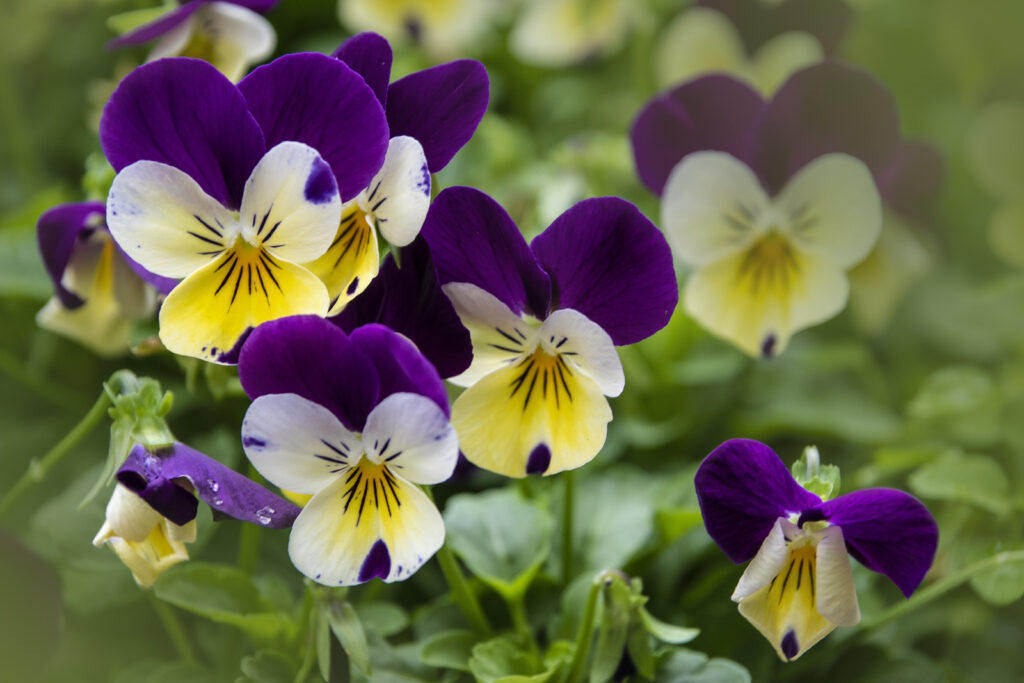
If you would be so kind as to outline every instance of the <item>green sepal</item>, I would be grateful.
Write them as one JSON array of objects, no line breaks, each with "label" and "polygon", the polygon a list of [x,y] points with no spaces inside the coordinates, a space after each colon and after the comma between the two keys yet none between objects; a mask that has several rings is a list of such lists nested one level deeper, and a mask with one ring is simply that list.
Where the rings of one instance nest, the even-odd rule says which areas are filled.
[{"label": "green sepal", "polygon": [[152,21],[156,20],[176,9],[179,5],[174,2],[165,2],[163,6],[128,11],[110,16],[107,20],[107,26],[118,35],[124,34]]},{"label": "green sepal", "polygon": [[805,489],[825,500],[836,497],[840,490],[840,471],[838,467],[833,465],[821,465],[817,447],[812,445],[805,448],[800,459],[793,464],[791,471],[794,478]]}]

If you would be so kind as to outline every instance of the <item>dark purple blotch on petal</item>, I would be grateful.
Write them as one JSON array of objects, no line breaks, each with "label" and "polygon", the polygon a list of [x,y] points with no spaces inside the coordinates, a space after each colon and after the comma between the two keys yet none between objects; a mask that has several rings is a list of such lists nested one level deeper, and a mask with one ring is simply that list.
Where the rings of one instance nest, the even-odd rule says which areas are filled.
[{"label": "dark purple blotch on petal", "polygon": [[36,228],[37,241],[44,266],[52,282],[56,296],[65,308],[72,309],[80,307],[85,301],[77,294],[65,288],[62,283],[64,273],[69,264],[79,237],[87,236],[93,229],[105,229],[104,217],[105,207],[102,202],[90,201],[58,205],[44,212],[38,220]]},{"label": "dark purple blotch on petal", "polygon": [[382,539],[378,539],[370,550],[361,566],[357,581],[362,582],[366,582],[373,578],[378,578],[385,579],[390,574],[391,566],[390,556],[387,546]]},{"label": "dark purple blotch on petal", "polygon": [[695,488],[707,532],[733,562],[739,564],[752,558],[779,518],[802,512],[821,504],[820,498],[799,486],[776,454],[767,446],[754,440],[732,439],[720,445],[702,462],[695,476]]},{"label": "dark purple blotch on petal", "polygon": [[330,202],[338,193],[337,185],[332,170],[322,158],[318,157],[314,160],[304,188],[305,199],[315,204],[324,204]]},{"label": "dark purple blotch on petal", "polygon": [[546,444],[538,444],[531,452],[526,465],[526,474],[542,474],[547,471],[550,464],[551,456],[550,450]]},{"label": "dark purple blotch on petal", "polygon": [[386,104],[393,57],[392,51],[388,42],[384,37],[372,32],[363,32],[346,39],[334,52],[332,56],[344,62],[364,79],[382,105]]},{"label": "dark purple blotch on petal", "polygon": [[[253,327],[248,327],[239,337],[231,348],[223,351],[217,357],[218,362],[226,364],[237,364],[243,347],[246,342],[253,331]],[[211,353],[217,354],[216,347]]]},{"label": "dark purple blotch on petal", "polygon": [[394,393],[405,392],[417,393],[433,400],[446,415],[451,414],[443,382],[436,369],[411,341],[387,327],[379,324],[370,324],[354,329],[349,338],[372,363],[377,373],[379,384],[379,401]]},{"label": "dark purple blotch on petal", "polygon": [[786,632],[781,642],[781,649],[787,660],[792,660],[799,652],[799,644],[795,632],[791,629]]}]

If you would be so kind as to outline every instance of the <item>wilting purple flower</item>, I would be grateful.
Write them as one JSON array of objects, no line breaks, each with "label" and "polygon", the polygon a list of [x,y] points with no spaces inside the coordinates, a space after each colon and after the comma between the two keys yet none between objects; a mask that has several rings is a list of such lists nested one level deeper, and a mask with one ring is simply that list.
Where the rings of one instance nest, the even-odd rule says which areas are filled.
[{"label": "wilting purple flower", "polygon": [[474,464],[508,476],[521,477],[531,473],[549,474],[581,466],[593,458],[602,447],[611,413],[605,396],[617,396],[624,388],[624,375],[614,346],[635,343],[666,325],[678,299],[670,252],[661,234],[634,206],[618,198],[595,198],[574,205],[528,246],[508,214],[488,195],[467,187],[443,190],[431,207],[423,231],[445,291],[472,337],[473,363],[452,382],[468,387],[453,405],[453,418],[464,455]]},{"label": "wilting purple flower", "polygon": [[932,564],[938,541],[938,526],[921,501],[899,490],[868,489],[825,500],[799,486],[773,450],[756,441],[735,438],[720,445],[701,464],[694,481],[707,532],[735,564],[751,560],[732,596],[742,614],[770,641],[783,660],[792,661],[839,625],[854,625],[860,618],[848,555],[854,557],[867,568],[888,576],[907,598],[917,588]]},{"label": "wilting purple flower", "polygon": [[458,456],[458,441],[449,421],[446,393],[436,370],[408,339],[379,324],[360,327],[348,335],[330,322],[314,316],[297,316],[265,323],[255,330],[242,351],[238,369],[244,390],[253,400],[242,425],[242,442],[247,456],[261,474],[282,489],[312,496],[295,521],[289,541],[289,554],[298,571],[324,585],[353,585],[377,577],[389,582],[407,579],[443,545],[444,527],[440,512],[416,484],[435,484],[450,478]]}]

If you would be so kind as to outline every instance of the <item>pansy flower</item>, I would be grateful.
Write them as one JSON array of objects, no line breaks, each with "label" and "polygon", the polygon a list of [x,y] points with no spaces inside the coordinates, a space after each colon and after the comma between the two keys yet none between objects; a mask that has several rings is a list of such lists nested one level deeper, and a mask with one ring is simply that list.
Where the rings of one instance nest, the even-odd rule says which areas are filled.
[{"label": "pansy flower", "polygon": [[670,252],[661,233],[630,203],[615,197],[588,199],[569,209],[528,245],[507,213],[489,196],[471,188],[460,187],[443,190],[431,207],[423,231],[445,290],[472,338],[473,362],[467,370],[450,381],[467,388],[453,404],[453,419],[464,455],[476,465],[507,476],[520,477],[534,473],[551,474],[590,462],[603,445],[611,412],[605,396],[616,396],[624,389],[624,376],[615,346],[635,343],[666,325],[678,299]]},{"label": "pansy flower", "polygon": [[916,167],[905,163],[915,148],[901,140],[898,113],[892,95],[868,73],[836,62],[826,62],[794,74],[768,103],[742,82],[723,76],[707,76],[659,95],[642,110],[633,127],[632,138],[639,176],[661,198],[662,225],[678,258],[694,269],[685,287],[685,310],[706,328],[750,354],[769,357],[782,351],[795,331],[829,320],[845,307],[850,287],[845,272],[866,258],[879,238],[883,217],[879,187],[893,205],[918,192],[917,180],[903,170]]},{"label": "pansy flower", "polygon": [[720,445],[701,464],[695,478],[696,491],[707,532],[732,561],[738,564],[751,560],[732,596],[742,614],[768,639],[784,661],[792,661],[838,626],[854,625],[861,619],[848,556],[857,559],[862,565],[891,579],[905,596],[910,597],[931,566],[938,542],[938,527],[923,503],[905,492],[889,489],[866,489],[825,501],[799,485],[772,449],[756,441],[735,438]]},{"label": "pansy flower", "polygon": [[523,6],[509,37],[509,49],[522,62],[549,67],[561,67],[611,54],[621,47],[630,29],[631,13],[635,6],[627,0],[529,0]]},{"label": "pansy flower", "polygon": [[210,63],[232,81],[239,80],[251,64],[264,60],[274,51],[276,36],[272,25],[259,14],[270,10],[278,0],[189,0],[176,7],[163,12],[158,16],[110,41],[109,48],[155,42],[146,61],[177,56],[198,58]]},{"label": "pansy flower", "polygon": [[338,15],[343,25],[357,31],[371,31],[383,34],[393,39],[405,38],[419,45],[428,53],[434,55],[446,55],[454,53],[477,38],[488,28],[489,20],[499,6],[494,0],[390,0],[384,3],[377,0],[338,0]]},{"label": "pansy flower", "polygon": [[37,238],[44,265],[53,283],[54,295],[36,317],[40,326],[71,338],[104,355],[113,355],[127,351],[133,322],[151,316],[155,305],[155,291],[136,275],[112,239],[104,220],[105,208],[103,202],[82,202],[57,206],[41,214],[37,224]]},{"label": "pansy flower", "polygon": [[450,478],[458,458],[458,440],[448,418],[447,396],[438,373],[409,340],[381,325],[361,326],[349,335],[325,319],[299,315],[267,323],[256,329],[243,349],[238,369],[244,390],[254,400],[243,421],[242,441],[247,457],[264,477],[284,490],[312,496],[295,521],[289,540],[289,555],[299,572],[324,585],[353,585],[377,577],[389,582],[407,579],[444,544],[444,523],[432,500],[416,485],[436,484]]},{"label": "pansy flower", "polygon": [[[341,222],[341,203],[359,193],[382,166],[388,131],[381,105],[363,79],[340,61],[318,54],[305,53],[285,56],[247,76],[237,87],[206,63],[195,59],[170,58],[139,67],[122,82],[104,111],[100,142],[117,173],[107,201],[107,220],[114,238],[133,259],[156,275],[183,280],[172,289],[160,310],[160,338],[170,351],[221,363],[235,362],[241,344],[250,330],[266,320],[299,313],[326,315],[331,304],[327,286],[303,265],[320,257],[329,249]],[[313,147],[294,134],[297,120],[307,125],[303,136],[316,139]]]}]

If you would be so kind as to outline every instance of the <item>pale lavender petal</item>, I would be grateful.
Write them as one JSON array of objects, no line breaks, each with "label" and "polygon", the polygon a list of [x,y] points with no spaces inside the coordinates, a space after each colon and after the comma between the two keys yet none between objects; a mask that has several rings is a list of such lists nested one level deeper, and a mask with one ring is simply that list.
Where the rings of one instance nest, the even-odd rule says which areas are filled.
[{"label": "pale lavender petal", "polygon": [[84,302],[78,295],[66,289],[62,283],[62,278],[70,260],[79,236],[87,235],[96,228],[105,229],[103,219],[105,215],[105,203],[93,201],[58,205],[44,212],[39,218],[37,224],[37,241],[44,266],[53,284],[56,296],[65,308],[72,309],[81,306]]},{"label": "pale lavender petal", "polygon": [[387,40],[378,34],[371,32],[364,32],[346,39],[335,51],[332,56],[344,62],[352,69],[363,77],[382,105],[386,104],[393,56],[391,48]]},{"label": "pale lavender petal", "polygon": [[387,327],[379,324],[370,324],[355,329],[350,336],[351,341],[373,362],[377,372],[380,388],[378,402],[394,393],[407,392],[420,394],[432,400],[449,416],[450,412],[445,386],[436,369],[411,341]]},{"label": "pale lavender petal", "polygon": [[741,563],[753,558],[778,518],[805,511],[821,504],[820,498],[799,486],[777,455],[767,446],[759,442],[745,439],[732,439],[720,445],[702,462],[695,476],[695,487],[707,532],[733,562]]},{"label": "pale lavender petal", "polygon": [[945,180],[946,172],[945,161],[937,147],[925,142],[917,141],[904,141],[897,150],[889,165],[877,178],[879,189],[887,205],[906,218],[922,223],[926,222],[933,216]]}]

